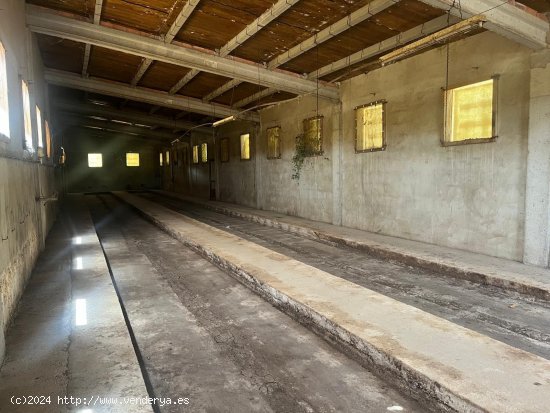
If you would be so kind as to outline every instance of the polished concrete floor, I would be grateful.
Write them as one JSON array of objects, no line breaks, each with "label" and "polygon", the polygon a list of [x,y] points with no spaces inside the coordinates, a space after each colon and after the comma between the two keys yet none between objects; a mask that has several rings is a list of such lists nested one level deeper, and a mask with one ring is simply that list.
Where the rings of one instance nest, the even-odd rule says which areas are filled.
[{"label": "polished concrete floor", "polygon": [[0,372],[0,412],[13,413],[51,413],[74,412],[85,413],[116,412],[152,412],[151,406],[135,404],[126,405],[110,403],[107,399],[118,397],[146,398],[148,394],[143,376],[97,235],[82,196],[67,198],[60,215],[47,238],[45,249],[40,256],[18,307],[16,316],[6,336],[6,356]]}]

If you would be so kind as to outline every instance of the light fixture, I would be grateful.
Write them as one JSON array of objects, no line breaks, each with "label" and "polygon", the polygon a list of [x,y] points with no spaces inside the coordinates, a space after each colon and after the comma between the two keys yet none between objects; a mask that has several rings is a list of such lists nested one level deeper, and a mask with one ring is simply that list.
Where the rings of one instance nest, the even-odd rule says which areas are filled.
[{"label": "light fixture", "polygon": [[[318,95],[318,86],[316,89],[304,94],[294,97],[286,99],[279,101],[269,102],[261,104],[256,105],[247,109],[243,110],[235,115],[230,116],[215,122],[206,124],[204,125],[210,125],[214,128],[233,121],[237,120],[243,114],[256,109],[268,106],[272,106],[291,101],[297,99],[302,98],[309,95],[317,93]],[[186,135],[184,133],[180,138]],[[203,126],[202,124],[198,126]]]},{"label": "light fixture", "polygon": [[233,115],[231,116],[230,116],[212,123],[212,127],[217,127],[229,122],[233,121],[237,118]]},{"label": "light fixture", "polygon": [[482,28],[487,19],[484,15],[476,15],[439,31],[407,45],[401,48],[391,52],[379,58],[379,60],[383,66],[405,58],[422,50],[433,45],[444,41],[456,35],[464,34],[477,27]]}]

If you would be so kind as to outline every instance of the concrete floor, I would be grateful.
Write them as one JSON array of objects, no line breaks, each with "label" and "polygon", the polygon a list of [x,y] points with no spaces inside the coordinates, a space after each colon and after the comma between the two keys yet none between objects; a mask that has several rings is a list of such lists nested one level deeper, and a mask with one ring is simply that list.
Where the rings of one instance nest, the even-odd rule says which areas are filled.
[{"label": "concrete floor", "polygon": [[183,201],[144,192],[141,196],[202,222],[235,235],[342,278],[433,314],[528,352],[550,359],[550,303],[493,287],[480,285],[464,280],[450,278],[426,269],[420,269],[368,256],[365,252],[338,245],[333,246],[305,238],[298,235],[219,213]]},{"label": "concrete floor", "polygon": [[392,378],[392,382],[416,394],[428,403],[437,405],[438,411],[521,413],[546,411],[550,398],[547,388],[550,384],[550,361],[477,332],[312,266],[243,238],[201,222],[134,194],[116,191],[117,197],[130,205],[157,226],[210,261],[230,272],[237,279],[278,307],[304,322],[308,323],[345,346],[357,350],[372,369]]},{"label": "concrete floor", "polygon": [[[31,278],[18,307],[17,314],[8,331],[6,342],[6,356],[0,372],[0,412],[13,413],[53,413],[72,412],[103,413],[128,412],[143,413],[153,411],[149,405],[103,403],[109,397],[127,397],[146,398],[148,394],[134,349],[88,210],[79,197],[68,197],[59,218],[48,236],[45,249],[37,262]],[[36,395],[27,404],[22,398]]]},{"label": "concrete floor", "polygon": [[[111,195],[91,195],[74,199],[50,234],[44,254],[40,258],[7,338],[7,357],[0,373],[0,412],[89,412],[86,406],[15,406],[9,401],[12,395],[48,394],[52,395],[145,396],[189,400],[185,404],[123,407],[109,406],[94,407],[91,412],[145,411],[166,412],[381,412],[385,411],[430,412],[388,377],[380,377],[381,370],[374,374],[335,346],[277,309],[228,274],[139,215],[131,207]],[[512,292],[443,277],[436,273],[370,257],[366,253],[339,245],[329,245],[158,195],[140,195],[192,218],[283,255],[468,328],[522,350],[550,359],[550,304]],[[84,297],[88,300],[89,326],[75,326],[75,300]]]},{"label": "concrete floor", "polygon": [[[400,393],[301,325],[276,309],[224,272],[133,212],[110,195],[88,197],[97,230],[106,252],[121,297],[156,397],[182,395],[190,399],[189,411],[198,412],[376,412],[391,411],[426,412],[425,408]],[[184,411],[166,405],[161,412]]]}]

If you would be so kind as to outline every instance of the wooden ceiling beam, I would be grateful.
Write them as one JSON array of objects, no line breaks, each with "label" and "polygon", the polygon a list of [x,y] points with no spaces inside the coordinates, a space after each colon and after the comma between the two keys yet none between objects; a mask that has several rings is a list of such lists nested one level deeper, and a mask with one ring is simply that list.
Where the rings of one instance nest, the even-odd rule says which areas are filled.
[{"label": "wooden ceiling beam", "polygon": [[72,73],[48,69],[44,73],[46,82],[50,84],[106,95],[113,96],[145,103],[202,114],[219,118],[234,116],[253,121],[259,121],[259,114],[250,112],[240,115],[238,111],[222,105],[204,102],[202,100],[189,97],[168,95],[166,92],[157,91],[150,89],[135,87],[122,83],[81,77]]},{"label": "wooden ceiling beam", "polygon": [[[177,129],[181,130],[195,128],[197,124],[187,121],[172,119],[167,117],[155,115],[150,115],[140,111],[129,109],[120,110],[112,107],[80,102],[73,99],[55,99],[52,103],[56,110],[89,116],[96,116],[106,118],[112,120],[120,120],[130,122],[136,124],[144,124],[153,127],[160,127],[170,129]],[[209,131],[209,128],[204,128],[204,132]]]},{"label": "wooden ceiling beam", "polygon": [[[228,56],[231,52],[256,34],[267,25],[296,4],[300,0],[280,0],[266,11],[239,33],[225,44],[219,51],[219,55],[222,57]],[[200,73],[200,70],[193,69],[183,77],[171,88],[169,93],[174,94],[180,90],[190,81]],[[209,100],[206,96],[205,100]]]},{"label": "wooden ceiling beam", "polygon": [[[167,32],[164,36],[163,40],[165,44],[170,44],[174,39],[177,35],[185,23],[189,18],[198,4],[200,0],[188,0]],[[144,58],[134,77],[131,82],[132,86],[136,86],[144,75],[153,62],[155,60],[147,58]]]},{"label": "wooden ceiling beam", "polygon": [[50,12],[45,12],[43,8],[27,5],[27,23],[30,30],[34,32],[99,46],[125,53],[161,61],[175,65],[195,69],[268,87],[274,87],[295,94],[305,94],[319,89],[319,97],[335,100],[339,100],[339,91],[336,86],[323,83],[318,87],[317,83],[292,73],[268,69],[260,65],[238,59],[218,56],[197,49],[167,44],[151,38],[107,27],[99,26],[69,18]]},{"label": "wooden ceiling beam", "polygon": [[321,78],[330,74],[334,73],[361,62],[390,51],[396,48],[436,32],[446,27],[450,24],[457,23],[460,19],[453,16],[449,19],[447,15],[443,15],[418,26],[375,44],[368,47],[318,69],[308,74],[308,78],[312,79]]},{"label": "wooden ceiling beam", "polygon": [[69,112],[60,112],[57,116],[58,121],[59,121],[66,125],[70,125],[88,127],[116,132],[124,133],[136,136],[148,137],[165,141],[169,141],[178,137],[174,133],[165,131],[153,130],[146,128],[137,126],[114,122],[110,119],[104,118],[92,118],[88,116]]},{"label": "wooden ceiling beam", "polygon": [[241,100],[236,102],[233,106],[235,108],[242,108],[265,97],[272,95],[278,91],[277,89],[269,88],[256,93]]},{"label": "wooden ceiling beam", "polygon": [[[86,44],[85,47],[83,62],[82,75],[85,78],[88,74],[88,69],[90,58],[91,48],[91,44]],[[93,24],[100,25],[103,4],[103,0],[96,0],[94,11]]]},{"label": "wooden ceiling beam", "polygon": [[[308,78],[313,79],[320,78],[339,71],[379,55],[406,44],[436,32],[460,20],[452,15],[449,20],[447,15],[443,15],[416,27],[361,50],[312,72],[308,74]],[[239,108],[244,107],[260,99],[271,95],[279,91],[278,89],[270,88],[254,94],[235,103],[232,107]]]},{"label": "wooden ceiling beam", "polygon": [[424,3],[436,8],[450,10],[453,15],[463,18],[467,18],[476,15],[484,15],[487,19],[487,23],[483,25],[488,30],[493,31],[505,37],[520,43],[532,49],[541,49],[549,47],[549,34],[550,28],[548,20],[546,17],[522,5],[517,6],[512,2],[504,2],[501,0],[471,0],[463,1],[457,4],[452,0],[419,0]]},{"label": "wooden ceiling beam", "polygon": [[[379,13],[400,1],[401,0],[373,0],[366,5],[322,30],[271,60],[267,65],[269,69],[274,69],[284,64],[310,50],[320,44],[336,36]],[[204,100],[209,101],[219,96],[235,87],[241,83],[239,79],[234,79],[205,96]]]}]

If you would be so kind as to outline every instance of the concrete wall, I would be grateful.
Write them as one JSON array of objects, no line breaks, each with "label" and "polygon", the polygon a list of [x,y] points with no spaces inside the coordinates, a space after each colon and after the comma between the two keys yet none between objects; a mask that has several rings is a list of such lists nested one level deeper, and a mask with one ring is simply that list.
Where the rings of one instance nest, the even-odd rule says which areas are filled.
[{"label": "concrete wall", "polygon": [[526,205],[524,260],[525,263],[546,267],[549,267],[550,243],[550,49],[533,54],[531,58],[531,72],[529,124],[529,136],[527,168]]},{"label": "concrete wall", "polygon": [[[182,139],[182,141],[170,146],[167,146],[162,149],[164,155],[166,151],[170,151],[170,165],[164,164],[162,168],[162,188],[167,190],[194,196],[205,199],[210,198],[210,192],[211,182],[216,180],[216,161],[217,155],[215,151],[214,136],[202,133],[192,132],[189,136]],[[208,162],[204,163],[200,161],[200,150],[199,153],[199,164],[193,164],[192,159],[192,149],[193,145],[200,145],[204,143],[208,143]],[[211,186],[215,187],[214,181]]]},{"label": "concrete wall", "polygon": [[18,0],[3,0],[0,9],[0,38],[6,50],[7,60],[10,116],[10,138],[0,136],[0,362],[4,353],[4,336],[37,257],[44,245],[46,235],[54,221],[56,213],[56,203],[37,201],[37,197],[49,197],[56,192],[53,159],[38,158],[37,151],[31,152],[23,149],[24,133],[20,76],[28,81],[31,95],[31,115],[33,126],[34,149],[37,145],[35,103],[41,107],[43,119],[51,119],[47,99],[47,92],[43,81],[41,60],[35,41],[25,27],[25,3]]},{"label": "concrete wall", "polygon": [[[66,153],[65,184],[67,192],[98,192],[116,190],[160,188],[160,170],[158,154],[161,146],[158,142],[136,139],[128,135],[112,133],[101,133],[91,130],[76,127],[65,130],[63,134],[63,143]],[[88,163],[88,153],[101,153],[103,160],[103,168],[89,168]],[[140,156],[140,167],[126,167],[126,152],[138,152]]]},{"label": "concrete wall", "polygon": [[[258,143],[258,128],[254,123],[242,121],[229,123],[215,130],[216,134],[216,142],[218,146],[216,154],[218,160],[219,174],[218,197],[220,200],[228,202],[236,202],[246,205],[255,207],[257,202],[257,167],[258,159],[257,155],[258,151],[257,147]],[[243,134],[250,134],[250,149],[251,159],[247,160],[241,160],[240,145],[240,136]],[[229,162],[220,162],[220,152],[219,147],[221,139],[228,139],[229,145]]]},{"label": "concrete wall", "polygon": [[[288,214],[328,222],[333,222],[333,181],[334,145],[338,143],[339,132],[339,105],[323,100],[319,100],[319,108],[315,96],[308,96],[261,111],[261,132],[258,141],[257,159],[259,171],[258,200],[258,208],[284,212]],[[303,133],[303,120],[319,115],[323,117],[323,155],[306,158],[300,173],[300,179],[292,179],[293,171],[292,159],[295,154],[296,137]],[[267,129],[276,126],[281,126],[281,159],[267,159]]]},{"label": "concrete wall", "polygon": [[[440,145],[443,130],[443,89],[446,85],[446,48],[441,48],[344,82],[342,86],[343,116],[343,225],[374,232],[518,260],[522,259],[528,123],[530,68],[528,49],[492,33],[488,32],[451,44],[450,51],[449,88],[488,79],[494,75],[500,75],[498,106],[498,141],[490,143],[444,147]],[[379,99],[387,100],[387,150],[382,152],[354,154],[354,107]]]},{"label": "concrete wall", "polygon": [[[444,147],[440,143],[443,132],[443,90],[446,85],[446,47],[440,48],[342,82],[342,106],[320,99],[318,111],[324,118],[324,155],[307,159],[299,180],[292,180],[292,158],[295,152],[295,137],[302,132],[302,120],[316,114],[317,108],[315,96],[297,99],[261,111],[261,127],[253,136],[253,160],[239,161],[238,135],[244,132],[253,132],[252,126],[245,123],[230,123],[216,130],[216,140],[229,136],[231,144],[231,161],[220,164],[219,199],[379,233],[518,260],[523,256],[527,145],[529,123],[530,79],[530,50],[489,31],[450,45],[449,88],[488,79],[500,74],[498,106],[498,136],[497,142]],[[387,151],[355,154],[354,107],[380,99],[387,99]],[[282,157],[273,161],[266,158],[266,128],[281,125],[282,141]]]}]

